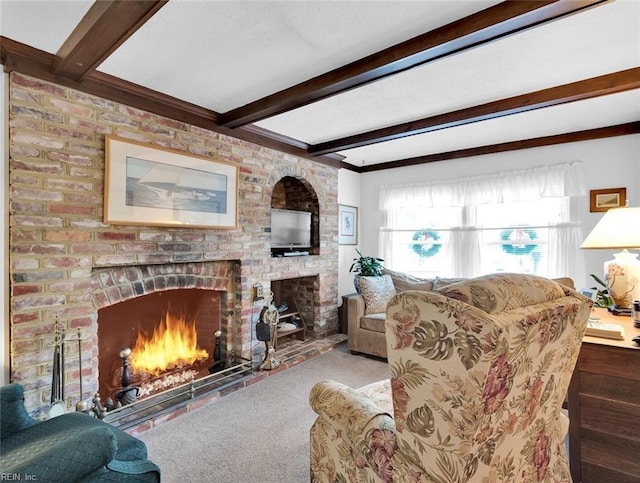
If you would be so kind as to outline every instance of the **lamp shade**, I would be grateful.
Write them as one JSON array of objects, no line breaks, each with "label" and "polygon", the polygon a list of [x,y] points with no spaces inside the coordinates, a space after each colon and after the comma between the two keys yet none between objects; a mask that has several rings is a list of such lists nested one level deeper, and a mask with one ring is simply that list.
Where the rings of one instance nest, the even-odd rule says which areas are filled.
[{"label": "lamp shade", "polygon": [[619,249],[640,248],[640,207],[622,207],[609,209],[583,242],[580,248],[595,249]]},{"label": "lamp shade", "polygon": [[627,248],[640,248],[640,207],[623,207],[608,210],[583,242],[580,248],[597,249],[622,249],[622,252],[614,254],[614,259],[604,263],[604,271],[607,288],[614,302],[615,307],[619,309],[629,309],[633,301],[640,299],[640,263],[635,254],[628,252]]}]

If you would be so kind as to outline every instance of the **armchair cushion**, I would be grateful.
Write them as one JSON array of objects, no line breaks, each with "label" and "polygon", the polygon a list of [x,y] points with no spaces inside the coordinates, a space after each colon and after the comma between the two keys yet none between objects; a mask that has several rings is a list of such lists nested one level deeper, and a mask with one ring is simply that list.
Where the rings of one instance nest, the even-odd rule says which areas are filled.
[{"label": "armchair cushion", "polygon": [[434,287],[434,279],[428,279],[416,277],[405,273],[393,271],[384,267],[382,274],[391,276],[394,286],[397,293],[400,293],[409,290],[431,291]]},{"label": "armchair cushion", "polygon": [[550,280],[523,274],[510,274],[507,278],[499,274],[492,274],[451,284],[435,289],[435,291],[441,293],[447,297],[459,300],[480,309],[489,314],[493,314],[549,301],[564,296],[564,290],[558,283]]},{"label": "armchair cushion", "polygon": [[10,438],[2,439],[2,473],[29,475],[40,481],[74,481],[105,465],[114,458],[117,450],[115,436],[106,425],[70,430],[60,423],[59,418],[53,418],[24,430]]},{"label": "armchair cushion", "polygon": [[386,320],[384,312],[373,314],[363,315],[360,320],[360,329],[368,330],[380,333],[385,333],[385,320]]},{"label": "armchair cushion", "polygon": [[433,289],[440,289],[449,285],[461,282],[465,280],[464,278],[448,278],[436,277],[433,282]]}]

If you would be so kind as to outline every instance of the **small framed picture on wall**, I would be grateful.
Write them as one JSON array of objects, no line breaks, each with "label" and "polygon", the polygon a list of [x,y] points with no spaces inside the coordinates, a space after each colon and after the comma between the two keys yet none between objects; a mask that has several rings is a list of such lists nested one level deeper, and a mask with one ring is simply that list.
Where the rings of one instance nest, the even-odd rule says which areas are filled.
[{"label": "small framed picture on wall", "polygon": [[345,205],[339,205],[339,215],[338,238],[339,244],[344,245],[357,245],[357,238],[358,208],[356,207]]},{"label": "small framed picture on wall", "polygon": [[612,188],[608,189],[590,190],[590,212],[605,212],[611,208],[624,207],[626,203],[626,188]]}]

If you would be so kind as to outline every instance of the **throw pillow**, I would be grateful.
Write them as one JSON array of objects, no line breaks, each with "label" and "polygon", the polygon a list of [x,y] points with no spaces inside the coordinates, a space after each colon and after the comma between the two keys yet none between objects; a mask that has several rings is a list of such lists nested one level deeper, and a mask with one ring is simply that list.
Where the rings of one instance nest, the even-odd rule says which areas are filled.
[{"label": "throw pillow", "polygon": [[429,291],[433,290],[433,279],[418,278],[405,273],[397,272],[384,268],[383,270],[383,274],[391,276],[395,288],[397,293],[400,293],[408,290]]},{"label": "throw pillow", "polygon": [[373,314],[386,312],[386,307],[389,301],[396,293],[391,277],[387,275],[376,277],[368,277],[364,276],[360,278],[361,293],[365,301],[365,314]]}]

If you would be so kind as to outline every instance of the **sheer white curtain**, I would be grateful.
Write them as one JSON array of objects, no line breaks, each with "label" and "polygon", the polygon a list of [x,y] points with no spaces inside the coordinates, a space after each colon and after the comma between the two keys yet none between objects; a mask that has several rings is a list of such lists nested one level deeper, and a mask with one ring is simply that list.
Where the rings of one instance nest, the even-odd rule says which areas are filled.
[{"label": "sheer white curtain", "polygon": [[456,277],[470,278],[477,275],[480,271],[481,265],[481,248],[477,229],[471,227],[454,229],[451,232],[451,249],[448,251],[449,255],[449,261],[451,268],[451,273]]},{"label": "sheer white curtain", "polygon": [[[380,243],[381,255],[389,267],[393,267],[394,253],[394,234],[403,230],[421,228],[414,226],[404,226],[402,221],[407,219],[401,215],[409,211],[415,212],[427,208],[442,208],[461,207],[465,213],[472,213],[478,205],[502,203],[507,204],[522,201],[533,201],[548,198],[564,198],[569,200],[586,195],[581,163],[575,162],[549,166],[463,178],[429,181],[424,183],[381,187],[379,205],[383,215],[384,225],[380,232]],[[580,268],[578,247],[582,238],[581,228],[575,221],[575,203],[567,203],[567,209],[558,217],[544,221],[549,230],[548,269],[549,276],[583,275],[576,273]],[[452,276],[469,277],[479,275],[481,254],[480,238],[482,227],[476,226],[474,216],[464,216],[457,226],[440,226],[450,232],[447,250]]]},{"label": "sheer white curtain", "polygon": [[387,212],[402,208],[429,207],[473,206],[485,203],[493,203],[532,200],[547,197],[580,196],[585,195],[586,191],[580,162],[572,163],[470,177],[442,180],[435,180],[417,184],[399,185],[382,187],[380,193],[379,206],[382,211]]}]

